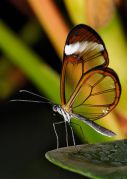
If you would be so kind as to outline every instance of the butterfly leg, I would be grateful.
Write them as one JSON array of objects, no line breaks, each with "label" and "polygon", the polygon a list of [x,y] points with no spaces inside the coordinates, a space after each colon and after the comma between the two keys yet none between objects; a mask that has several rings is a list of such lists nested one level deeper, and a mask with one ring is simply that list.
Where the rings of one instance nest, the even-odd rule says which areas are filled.
[{"label": "butterfly leg", "polygon": [[84,133],[81,126],[79,124],[72,122],[71,121],[72,126],[74,124],[75,125],[79,127],[80,127],[80,129],[84,138],[85,138]]},{"label": "butterfly leg", "polygon": [[53,123],[53,126],[56,137],[57,141],[57,150],[59,147],[59,138],[57,133],[56,128],[55,126],[62,123],[65,123],[65,121],[59,121],[61,122],[57,122]]},{"label": "butterfly leg", "polygon": [[[75,138],[74,134],[73,129],[70,124],[69,122],[69,125],[71,130],[73,142],[73,144],[77,152],[79,152],[79,151],[76,144],[75,139]],[[72,123],[72,122],[71,121],[71,123]]]},{"label": "butterfly leg", "polygon": [[65,126],[66,138],[66,142],[67,148],[69,146],[68,137],[68,131],[67,126],[67,122],[65,122]]},{"label": "butterfly leg", "polygon": [[72,129],[71,125],[69,125],[71,130],[72,137],[74,146],[76,146],[76,144],[74,135],[73,128]]}]

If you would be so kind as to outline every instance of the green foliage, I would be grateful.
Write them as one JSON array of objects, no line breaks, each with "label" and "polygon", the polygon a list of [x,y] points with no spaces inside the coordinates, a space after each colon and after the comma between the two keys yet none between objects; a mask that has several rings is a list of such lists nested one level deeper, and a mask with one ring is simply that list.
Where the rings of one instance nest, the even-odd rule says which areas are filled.
[{"label": "green foliage", "polygon": [[46,158],[52,163],[70,171],[86,176],[94,178],[113,179],[122,179],[127,178],[127,140],[119,140],[121,141],[109,142],[100,144],[96,144],[80,145],[75,148],[74,146],[63,148],[61,148],[57,150],[50,151],[46,153]]},{"label": "green foliage", "polygon": [[10,30],[9,29],[1,20],[0,22],[0,47],[6,56],[10,59],[12,63],[19,67],[24,73],[38,88],[41,91],[51,99],[55,101],[54,102],[58,103],[60,98],[59,97],[59,77],[57,73],[43,62],[42,63],[42,59],[30,49]]}]

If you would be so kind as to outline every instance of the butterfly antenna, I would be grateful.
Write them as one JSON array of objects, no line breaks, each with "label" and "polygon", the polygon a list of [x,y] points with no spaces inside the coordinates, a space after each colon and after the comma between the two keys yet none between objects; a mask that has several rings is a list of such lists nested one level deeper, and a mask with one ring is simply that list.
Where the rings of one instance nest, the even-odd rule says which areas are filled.
[{"label": "butterfly antenna", "polygon": [[13,99],[9,101],[12,102],[18,102],[16,101],[20,102],[24,102],[35,103],[39,103],[44,104],[45,103],[52,104],[52,102],[48,101],[47,102],[41,101],[32,100],[22,99]]},{"label": "butterfly antenna", "polygon": [[[42,97],[42,96],[35,93],[31,92],[27,90],[19,90],[20,93],[25,93],[30,94],[34,96],[39,97],[39,98],[47,100],[47,101],[49,101],[44,103],[49,103],[54,104],[54,102],[45,97]],[[42,100],[42,102],[43,102],[43,101]]]}]

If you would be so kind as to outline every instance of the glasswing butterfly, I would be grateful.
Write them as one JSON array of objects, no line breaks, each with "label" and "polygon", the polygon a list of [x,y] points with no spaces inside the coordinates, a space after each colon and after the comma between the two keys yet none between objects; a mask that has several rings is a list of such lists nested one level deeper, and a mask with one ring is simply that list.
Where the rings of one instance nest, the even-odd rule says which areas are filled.
[{"label": "glasswing butterfly", "polygon": [[[61,105],[53,105],[53,111],[57,112],[63,116],[65,123],[70,123],[72,118],[78,119],[82,121],[91,127],[98,132],[106,136],[111,137],[117,134],[101,126],[94,122],[96,120],[101,118],[105,116],[113,110],[118,103],[121,93],[121,87],[120,82],[117,75],[114,70],[108,67],[109,61],[108,54],[104,42],[95,30],[88,26],[83,24],[81,24],[74,27],[69,33],[67,37],[64,49],[64,54],[63,59],[61,79],[60,85]],[[58,146],[58,137],[56,132],[57,140],[57,148]],[[75,145],[74,137],[73,135],[73,140]]]},{"label": "glasswing butterfly", "polygon": [[[63,116],[64,120],[53,124],[54,129],[57,139],[57,149],[59,146],[58,136],[55,127],[56,124],[65,123],[66,135],[66,142],[68,147],[68,142],[67,123],[70,125],[72,118],[78,119],[85,123],[91,127],[96,131],[101,134],[109,137],[116,135],[115,133],[110,130],[103,127],[94,122],[99,119],[105,116],[113,110],[118,103],[121,93],[121,87],[119,79],[117,75],[114,70],[108,67],[109,61],[108,54],[104,42],[95,30],[88,26],[83,24],[79,24],[72,29],[69,33],[67,37],[64,49],[64,54],[63,59],[61,79],[60,83],[61,105],[53,105],[53,111],[58,113]],[[42,99],[46,99],[50,105],[54,103],[43,97],[34,93],[30,92],[26,90],[21,90],[19,91],[31,94]],[[18,101],[29,102],[46,103],[42,101],[26,100],[17,100],[10,100],[13,101]],[[75,141],[72,127],[70,126],[72,132],[73,142],[75,146]]]}]

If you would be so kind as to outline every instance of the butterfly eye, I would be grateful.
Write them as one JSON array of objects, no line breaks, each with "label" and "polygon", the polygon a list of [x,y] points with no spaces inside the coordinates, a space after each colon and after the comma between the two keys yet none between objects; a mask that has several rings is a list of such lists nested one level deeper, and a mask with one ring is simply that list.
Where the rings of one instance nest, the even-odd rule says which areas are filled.
[{"label": "butterfly eye", "polygon": [[56,105],[53,106],[53,111],[56,112],[58,111],[58,106]]}]

